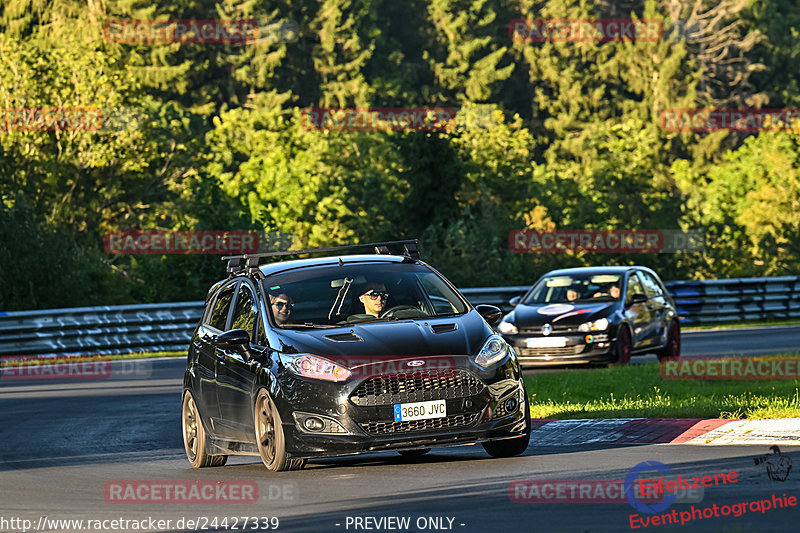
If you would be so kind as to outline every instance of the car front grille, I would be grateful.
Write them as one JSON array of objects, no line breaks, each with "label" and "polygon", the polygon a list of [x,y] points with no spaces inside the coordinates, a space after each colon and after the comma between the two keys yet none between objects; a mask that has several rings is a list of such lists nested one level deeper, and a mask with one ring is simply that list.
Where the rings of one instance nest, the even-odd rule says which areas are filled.
[{"label": "car front grille", "polygon": [[441,429],[465,427],[474,424],[481,413],[472,413],[470,414],[460,414],[437,418],[420,420],[396,422],[377,422],[360,424],[361,426],[369,435],[381,435],[418,432]]},{"label": "car front grille", "polygon": [[473,374],[465,370],[459,369],[435,369],[404,372],[392,375],[373,377],[362,382],[350,396],[350,400],[357,406],[381,406],[424,401],[461,398],[477,395],[485,389],[485,384]]},{"label": "car front grille", "polygon": [[[552,333],[568,333],[579,332],[578,326],[566,326],[552,325]],[[522,327],[518,330],[520,334],[533,334],[538,335],[542,334],[542,326],[536,326],[532,327]]]},{"label": "car front grille", "polygon": [[584,350],[585,345],[581,344],[576,346],[556,347],[539,347],[535,348],[519,347],[514,348],[519,357],[530,357],[553,356],[563,356],[580,354]]}]

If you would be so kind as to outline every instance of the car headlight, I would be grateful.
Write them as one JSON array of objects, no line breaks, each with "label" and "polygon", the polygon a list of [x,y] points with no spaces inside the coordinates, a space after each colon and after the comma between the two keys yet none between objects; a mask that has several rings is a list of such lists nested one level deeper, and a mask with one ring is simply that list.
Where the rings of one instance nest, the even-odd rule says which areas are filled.
[{"label": "car headlight", "polygon": [[475,359],[475,363],[480,366],[486,368],[496,363],[506,357],[509,352],[509,346],[501,336],[494,334],[489,337],[479,352]]},{"label": "car headlight", "polygon": [[349,369],[337,364],[325,358],[309,354],[288,354],[280,353],[280,359],[283,364],[288,370],[297,375],[309,378],[336,382],[343,381],[351,377],[352,373]]},{"label": "car headlight", "polygon": [[498,332],[505,334],[518,334],[518,328],[512,323],[504,320],[499,323],[498,328]]},{"label": "car headlight", "polygon": [[603,331],[607,329],[609,324],[608,320],[606,318],[602,318],[593,322],[586,322],[582,324],[577,329],[582,332],[595,331]]}]

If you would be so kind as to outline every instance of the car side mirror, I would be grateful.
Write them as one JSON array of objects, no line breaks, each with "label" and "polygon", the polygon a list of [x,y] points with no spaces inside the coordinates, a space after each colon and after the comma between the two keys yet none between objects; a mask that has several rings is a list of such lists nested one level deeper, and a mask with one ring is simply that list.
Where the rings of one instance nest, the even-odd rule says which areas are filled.
[{"label": "car side mirror", "polygon": [[513,307],[517,306],[520,302],[521,300],[521,296],[515,296],[508,300],[508,304]]},{"label": "car side mirror", "polygon": [[501,321],[503,314],[502,310],[496,306],[484,304],[480,304],[475,306],[475,308],[478,312],[487,322],[491,326],[496,326]]},{"label": "car side mirror", "polygon": [[243,329],[235,329],[222,333],[216,337],[215,344],[222,347],[236,348],[240,348],[249,344],[250,342],[249,334]]},{"label": "car side mirror", "polygon": [[632,295],[630,300],[628,304],[629,306],[632,305],[646,302],[649,298],[645,295],[640,293],[637,293]]}]

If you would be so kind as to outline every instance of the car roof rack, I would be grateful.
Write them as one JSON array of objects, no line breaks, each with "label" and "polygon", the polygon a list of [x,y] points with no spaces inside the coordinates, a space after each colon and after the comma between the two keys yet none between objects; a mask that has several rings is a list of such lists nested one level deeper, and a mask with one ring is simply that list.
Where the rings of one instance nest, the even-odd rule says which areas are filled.
[{"label": "car roof rack", "polygon": [[[419,239],[390,241],[322,248],[268,252],[248,254],[224,256],[220,259],[228,261],[227,269],[228,274],[232,275],[246,270],[248,274],[258,273],[259,259],[263,257],[272,257],[343,251],[369,247],[373,248],[375,254],[390,255],[389,245],[404,245],[404,257],[412,261],[420,258],[418,246]],[[245,265],[241,265],[244,259]]]}]

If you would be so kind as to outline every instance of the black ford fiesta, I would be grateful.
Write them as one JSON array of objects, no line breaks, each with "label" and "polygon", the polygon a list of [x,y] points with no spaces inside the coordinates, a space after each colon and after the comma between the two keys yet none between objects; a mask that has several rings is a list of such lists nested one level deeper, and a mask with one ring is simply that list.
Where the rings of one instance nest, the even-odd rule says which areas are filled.
[{"label": "black ford fiesta", "polygon": [[[341,255],[258,265],[259,256],[299,254],[285,252],[229,257],[228,278],[215,284],[208,293],[205,312],[191,339],[185,375],[182,408],[183,444],[193,467],[222,466],[230,454],[259,455],[269,471],[300,469],[307,459],[389,450],[412,456],[426,453],[431,447],[480,442],[491,456],[518,456],[527,448],[530,435],[530,413],[519,365],[513,349],[489,327],[498,323],[503,313],[496,306],[471,306],[443,276],[420,260],[415,241],[403,241],[404,255],[389,255],[388,243],[375,244],[376,255]],[[339,252],[353,246],[321,250]]]},{"label": "black ford fiesta", "polygon": [[631,356],[654,352],[661,358],[680,356],[680,326],[675,304],[658,276],[647,267],[586,267],[556,270],[546,273],[523,297],[514,297],[509,303],[515,307],[499,324],[498,329],[506,341],[513,346],[522,365],[552,365],[602,363],[621,365],[629,363]]}]

